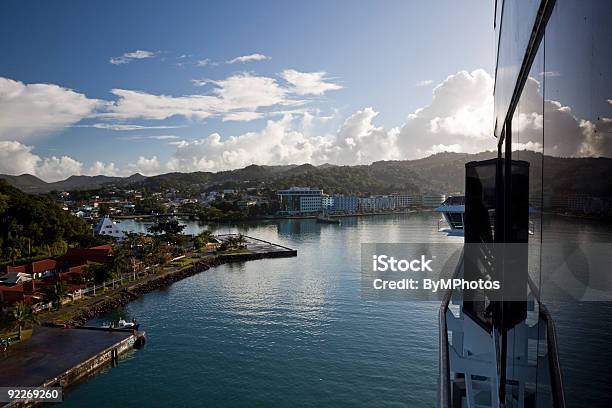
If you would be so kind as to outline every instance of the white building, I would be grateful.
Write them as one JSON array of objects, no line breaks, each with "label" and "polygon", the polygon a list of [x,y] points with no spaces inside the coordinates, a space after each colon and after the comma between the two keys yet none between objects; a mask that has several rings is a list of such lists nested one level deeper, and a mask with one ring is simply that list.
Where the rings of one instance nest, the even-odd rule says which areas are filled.
[{"label": "white building", "polygon": [[321,206],[324,211],[330,211],[333,209],[334,203],[334,197],[330,196],[324,195],[321,200]]},{"label": "white building", "polygon": [[446,197],[444,194],[432,194],[430,195],[423,195],[421,205],[425,207],[438,207],[441,203],[445,201]]},{"label": "white building", "polygon": [[319,189],[313,189],[306,187],[292,187],[286,190],[279,190],[277,193],[280,199],[280,213],[288,215],[314,213],[321,212],[322,206],[323,192]]},{"label": "white building", "polygon": [[102,235],[109,236],[115,239],[120,240],[124,239],[125,235],[123,231],[118,228],[117,224],[112,221],[109,217],[104,217],[98,222],[94,228],[94,235]]},{"label": "white building", "polygon": [[335,195],[333,198],[333,211],[335,212],[350,213],[357,212],[359,205],[359,198],[355,196],[351,196]]},{"label": "white building", "polygon": [[359,210],[363,212],[370,212],[375,210],[376,206],[376,201],[375,197],[362,197],[360,198],[359,199]]},{"label": "white building", "polygon": [[420,196],[412,195],[397,195],[393,196],[395,200],[395,204],[397,208],[403,208],[417,205],[421,205],[421,201],[422,201]]}]

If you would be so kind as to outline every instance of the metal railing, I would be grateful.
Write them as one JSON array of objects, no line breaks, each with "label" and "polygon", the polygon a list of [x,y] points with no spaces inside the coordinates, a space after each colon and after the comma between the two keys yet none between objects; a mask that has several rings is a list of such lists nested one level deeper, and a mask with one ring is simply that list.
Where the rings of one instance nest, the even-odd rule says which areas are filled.
[{"label": "metal railing", "polygon": [[[451,408],[451,391],[450,364],[448,340],[448,333],[446,315],[452,296],[453,290],[449,289],[445,294],[439,310],[439,366],[438,389],[438,408]],[[452,277],[453,279],[458,276],[463,266],[464,252],[462,251],[459,260]]]},{"label": "metal railing", "polygon": [[[546,338],[552,402],[554,408],[565,408],[565,399],[562,376],[557,347],[556,330],[553,319],[545,305],[541,303],[539,290],[529,276],[528,278],[528,285],[539,307],[539,319],[546,324]],[[438,399],[437,404],[438,408],[452,408],[452,393],[447,318],[448,307],[452,298],[453,290],[451,289],[446,292],[441,304],[438,315],[439,323],[439,366],[438,389]],[[458,276],[463,266],[464,252],[462,251],[458,264],[453,274],[453,278]]]}]

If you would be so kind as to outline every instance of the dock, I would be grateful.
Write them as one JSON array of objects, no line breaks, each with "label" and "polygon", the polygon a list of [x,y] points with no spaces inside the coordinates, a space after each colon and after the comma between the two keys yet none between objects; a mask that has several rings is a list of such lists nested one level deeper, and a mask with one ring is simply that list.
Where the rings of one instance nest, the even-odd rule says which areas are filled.
[{"label": "dock", "polygon": [[[246,249],[252,255],[263,258],[290,257],[297,256],[297,250],[275,243],[242,234],[242,237],[245,239]],[[222,241],[230,237],[236,237],[240,234],[222,234],[214,236]],[[230,257],[233,255],[225,255],[221,254],[220,257]]]},{"label": "dock", "polygon": [[[0,385],[7,387],[48,387],[57,386],[66,387],[93,373],[99,368],[113,362],[117,362],[120,355],[131,349],[144,340],[144,333],[135,331],[84,327],[80,328],[66,328],[41,326],[35,328],[35,335],[29,339],[13,346],[6,352],[0,355]],[[27,406],[25,401],[0,404],[3,408]]]}]

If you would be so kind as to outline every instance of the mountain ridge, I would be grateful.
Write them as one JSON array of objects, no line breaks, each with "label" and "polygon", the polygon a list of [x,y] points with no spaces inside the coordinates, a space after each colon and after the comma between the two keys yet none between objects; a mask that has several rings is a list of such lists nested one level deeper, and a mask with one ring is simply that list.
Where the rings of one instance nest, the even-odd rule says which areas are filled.
[{"label": "mountain ridge", "polygon": [[[29,174],[16,176],[0,175],[0,179],[4,179],[15,187],[29,193],[45,193],[53,191],[94,190],[104,187],[121,186],[132,186],[150,191],[161,191],[172,188],[180,190],[203,191],[228,188],[261,188],[278,189],[293,186],[307,186],[323,188],[326,193],[362,193],[379,194],[402,193],[446,193],[463,191],[464,163],[494,158],[497,153],[490,151],[473,154],[445,152],[414,160],[399,160],[377,161],[367,165],[332,165],[327,163],[317,166],[308,163],[270,166],[253,164],[239,169],[214,172],[173,172],[148,177],[137,173],[127,177],[99,176],[71,176],[65,180],[49,183]],[[605,181],[612,178],[610,158],[566,158],[543,156],[547,162],[545,190],[566,190],[570,192],[596,192],[612,197],[612,188]],[[531,189],[539,189],[541,185],[542,154],[529,151],[515,152],[515,159],[528,161],[531,165]]]}]

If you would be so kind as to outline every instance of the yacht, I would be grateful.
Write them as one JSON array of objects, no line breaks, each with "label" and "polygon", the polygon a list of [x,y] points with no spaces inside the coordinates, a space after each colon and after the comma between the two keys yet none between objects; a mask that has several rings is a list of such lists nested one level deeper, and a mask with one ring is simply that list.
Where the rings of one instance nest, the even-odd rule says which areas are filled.
[{"label": "yacht", "polygon": [[438,231],[446,233],[450,236],[464,236],[464,232],[465,196],[450,196],[434,211],[441,213],[442,217],[438,222]]}]

